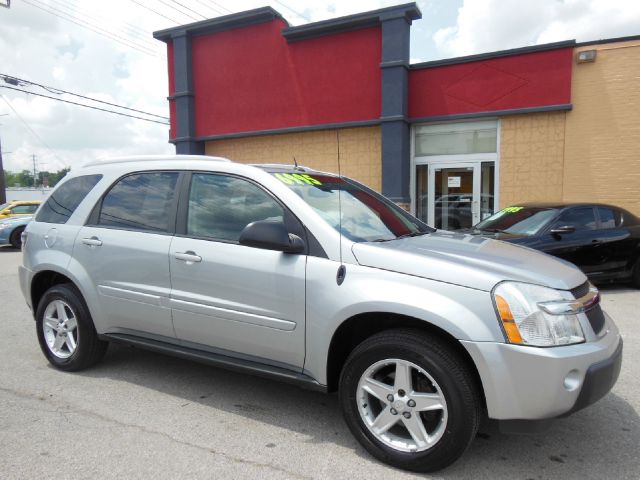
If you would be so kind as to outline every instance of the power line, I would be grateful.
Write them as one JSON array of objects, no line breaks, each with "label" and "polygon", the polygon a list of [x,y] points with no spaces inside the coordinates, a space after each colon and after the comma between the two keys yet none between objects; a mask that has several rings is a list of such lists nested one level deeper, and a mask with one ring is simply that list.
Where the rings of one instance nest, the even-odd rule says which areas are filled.
[{"label": "power line", "polygon": [[[77,17],[68,18],[69,14],[63,11],[54,9],[54,11],[48,10],[47,8],[54,8],[48,6],[45,9],[44,6],[33,3],[29,0],[22,0],[26,3],[47,13],[75,24],[87,29],[107,38],[151,56],[160,57],[159,55],[148,48],[135,43],[113,34],[101,28],[82,20],[77,21]],[[56,11],[66,16],[63,16],[56,13]]]},{"label": "power line", "polygon": [[173,4],[174,3],[181,6],[183,8],[192,12],[197,15],[198,15],[204,19],[208,18],[207,17],[189,7],[181,3],[176,0],[174,0]]},{"label": "power line", "polygon": [[311,22],[311,20],[309,17],[298,12],[286,4],[278,0],[274,0],[275,2],[276,3],[287,9],[292,12],[299,17]]},{"label": "power line", "polygon": [[160,124],[165,125],[169,125],[169,123],[151,119],[136,116],[98,107],[88,105],[46,95],[32,92],[8,86],[0,85],[0,88],[5,88],[21,92],[28,94],[51,99],[70,104],[114,114],[127,117],[146,121]]},{"label": "power line", "polygon": [[[133,42],[143,42],[139,45],[153,49],[156,45],[156,43],[152,41],[150,33],[145,31],[137,26],[124,22],[126,25],[120,25],[118,30]],[[69,1],[70,0],[50,0],[50,3],[52,3],[70,11],[69,15],[74,16],[80,20],[93,25],[100,24],[104,21],[96,17],[79,8],[77,4]],[[79,17],[81,16],[86,17],[88,20]]]},{"label": "power line", "polygon": [[40,87],[54,94],[66,94],[89,100],[95,102],[105,104],[114,107],[143,114],[146,115],[163,119],[169,121],[168,117],[163,116],[120,105],[97,99],[64,90],[54,87],[50,87],[34,82],[0,73],[0,78],[3,78],[5,82],[15,86],[20,86],[31,85]]},{"label": "power line", "polygon": [[222,11],[215,7],[213,7],[205,3],[201,0],[194,0],[198,3],[206,8],[207,8],[214,11],[216,13],[220,15],[224,15],[226,13]]},{"label": "power line", "polygon": [[51,147],[38,135],[20,115],[10,102],[4,95],[0,95],[0,96],[7,105],[14,113],[35,138],[42,143],[52,156],[56,158],[66,167],[68,166],[66,162],[61,159],[58,155],[54,153]]},{"label": "power line", "polygon": [[233,13],[234,12],[224,6],[212,0],[209,0],[209,3],[211,3],[219,8],[223,10],[225,10],[229,13]]},{"label": "power line", "polygon": [[176,20],[165,15],[141,3],[136,0],[129,0],[132,2],[144,8],[149,11],[158,15],[166,19],[171,21],[176,24],[180,24],[180,22],[176,21]]},{"label": "power line", "polygon": [[196,21],[200,19],[191,15],[179,9],[170,3],[167,2],[163,0],[156,0],[160,3],[170,8],[187,17],[192,20]]}]

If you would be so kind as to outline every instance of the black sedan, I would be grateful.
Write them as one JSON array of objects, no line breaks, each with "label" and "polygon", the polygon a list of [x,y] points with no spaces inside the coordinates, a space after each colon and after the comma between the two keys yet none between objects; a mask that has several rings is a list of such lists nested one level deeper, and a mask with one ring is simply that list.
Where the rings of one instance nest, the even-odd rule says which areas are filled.
[{"label": "black sedan", "polygon": [[578,266],[593,282],[614,281],[631,281],[635,287],[640,288],[640,220],[628,211],[618,207],[601,204],[583,204],[527,203],[506,208],[477,224],[468,233],[486,236],[536,249],[566,260]]}]

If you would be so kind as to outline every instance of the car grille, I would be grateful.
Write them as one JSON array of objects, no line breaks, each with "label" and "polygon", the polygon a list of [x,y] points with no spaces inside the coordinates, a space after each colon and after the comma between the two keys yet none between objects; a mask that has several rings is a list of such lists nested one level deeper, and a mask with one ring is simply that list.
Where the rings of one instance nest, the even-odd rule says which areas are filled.
[{"label": "car grille", "polygon": [[598,334],[602,331],[605,323],[605,319],[604,314],[599,304],[586,311],[586,315],[595,333]]},{"label": "car grille", "polygon": [[[605,323],[605,319],[603,311],[598,303],[585,312],[592,328],[596,335],[602,331]],[[589,282],[588,281],[570,290],[575,299],[579,299],[588,293],[590,288]]]},{"label": "car grille", "polygon": [[573,296],[577,299],[582,297],[588,293],[589,291],[590,286],[588,281],[570,290]]}]

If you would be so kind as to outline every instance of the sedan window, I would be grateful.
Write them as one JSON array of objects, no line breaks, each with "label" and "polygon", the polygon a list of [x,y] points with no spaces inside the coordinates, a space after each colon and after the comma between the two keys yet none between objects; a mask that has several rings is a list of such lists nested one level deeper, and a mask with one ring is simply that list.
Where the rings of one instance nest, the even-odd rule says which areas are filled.
[{"label": "sedan window", "polygon": [[570,209],[562,213],[552,226],[552,229],[558,227],[569,226],[574,227],[576,231],[581,230],[596,230],[596,222],[593,207],[579,207]]},{"label": "sedan window", "polygon": [[607,229],[619,227],[622,224],[621,219],[622,217],[620,211],[615,211],[609,208],[601,207],[597,207],[599,217],[600,221],[600,229]]},{"label": "sedan window", "polygon": [[516,235],[534,235],[545,227],[551,219],[557,215],[558,210],[553,208],[537,207],[512,206],[506,208],[477,224],[473,229],[477,230],[491,232],[504,232]]}]

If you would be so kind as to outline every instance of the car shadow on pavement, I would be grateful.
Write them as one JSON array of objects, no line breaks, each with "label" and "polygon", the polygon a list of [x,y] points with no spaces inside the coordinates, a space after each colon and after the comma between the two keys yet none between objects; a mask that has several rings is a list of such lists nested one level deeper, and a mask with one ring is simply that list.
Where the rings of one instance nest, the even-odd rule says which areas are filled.
[{"label": "car shadow on pavement", "polygon": [[[126,382],[178,398],[181,406],[197,405],[240,416],[301,434],[304,441],[316,444],[330,443],[352,450],[361,458],[375,462],[351,435],[342,418],[337,396],[309,391],[271,380],[233,372],[126,346],[112,344],[103,362],[92,369],[78,374],[95,378],[104,377],[121,382]],[[484,427],[463,457],[452,466],[438,474],[451,478],[520,478],[524,479],[557,478],[635,478],[640,470],[640,457],[637,450],[640,443],[640,418],[632,406],[613,392],[595,404],[565,419],[558,419],[546,433],[517,436],[501,434],[492,423]]]}]

